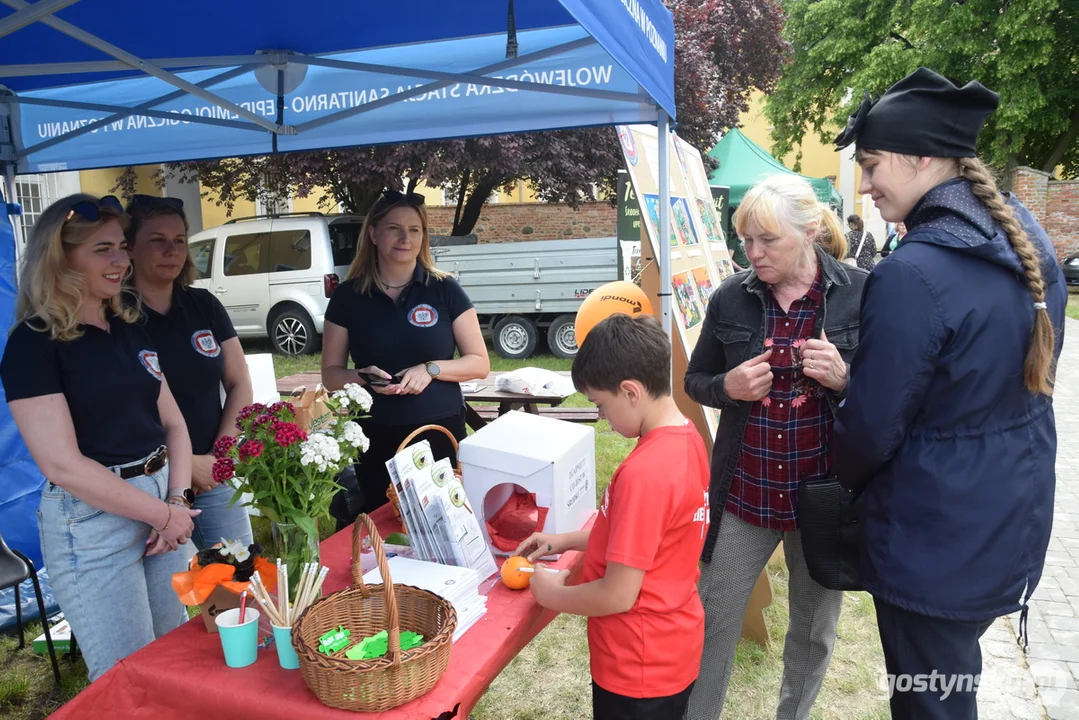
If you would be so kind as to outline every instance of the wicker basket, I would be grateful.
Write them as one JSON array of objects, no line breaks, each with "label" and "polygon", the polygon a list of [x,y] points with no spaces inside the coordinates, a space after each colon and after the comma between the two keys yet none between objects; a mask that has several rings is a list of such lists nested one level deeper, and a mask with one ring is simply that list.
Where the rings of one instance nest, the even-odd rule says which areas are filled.
[{"label": "wicker basket", "polygon": [[[458,441],[454,435],[444,427],[436,424],[428,424],[418,428],[407,436],[398,447],[397,452],[401,452],[415,439],[426,432],[433,431],[440,431],[448,437],[454,449],[454,454],[457,459],[457,464],[454,469],[457,479],[461,482],[462,474]],[[400,511],[400,505],[396,490],[392,482],[387,487],[386,495],[392,506],[398,523],[403,523]]]},{"label": "wicker basket", "polygon": [[[455,610],[449,602],[430,592],[406,585],[393,585],[385,553],[374,522],[368,515],[360,515],[353,529],[352,587],[325,597],[306,610],[293,628],[292,641],[299,658],[301,673],[308,687],[323,704],[340,709],[364,712],[376,712],[392,709],[425,694],[433,688],[447,668],[457,621]],[[339,626],[350,629],[352,643],[388,629],[388,653],[382,659],[352,660],[345,657],[346,647],[330,657],[318,652],[318,638]],[[360,556],[363,527],[370,536],[384,584],[367,586],[363,583]],[[400,651],[401,628],[422,634],[425,640],[422,645],[407,651]]]}]

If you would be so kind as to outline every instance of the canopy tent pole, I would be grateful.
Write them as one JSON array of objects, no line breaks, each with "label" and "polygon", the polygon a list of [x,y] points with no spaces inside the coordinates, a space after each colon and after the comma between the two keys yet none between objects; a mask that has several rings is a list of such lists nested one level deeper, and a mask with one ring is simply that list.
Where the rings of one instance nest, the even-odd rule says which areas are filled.
[{"label": "canopy tent pole", "polygon": [[80,0],[38,0],[32,4],[22,9],[0,21],[0,37],[10,34],[64,8],[74,4]]},{"label": "canopy tent pole", "polygon": [[662,108],[658,108],[658,134],[659,150],[658,154],[659,174],[659,235],[658,242],[660,249],[660,297],[662,324],[667,336],[672,338],[672,327],[671,304],[672,292],[670,233],[670,175],[669,168],[670,118]]},{"label": "canopy tent pole", "polygon": [[[38,21],[74,39],[128,64],[132,68],[153,76],[196,97],[215,104],[272,132],[284,134],[295,134],[294,128],[276,125],[257,114],[185,80],[174,74],[158,68],[130,53],[68,23],[48,15]],[[0,0],[0,3],[17,10],[22,10],[32,6],[24,0]]]}]

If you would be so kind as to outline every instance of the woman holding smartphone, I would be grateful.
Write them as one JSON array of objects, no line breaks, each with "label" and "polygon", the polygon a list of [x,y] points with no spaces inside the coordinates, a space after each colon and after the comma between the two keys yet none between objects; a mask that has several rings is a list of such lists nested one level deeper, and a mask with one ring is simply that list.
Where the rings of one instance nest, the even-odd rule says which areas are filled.
[{"label": "woman holding smartphone", "polygon": [[[389,478],[385,465],[403,440],[417,428],[430,423],[443,426],[460,441],[466,436],[461,382],[487,377],[491,367],[475,308],[457,281],[436,268],[430,252],[427,219],[422,195],[387,190],[371,209],[364,222],[357,252],[345,282],[337,288],[327,308],[323,339],[322,382],[330,392],[357,381],[371,389],[374,399],[370,418],[360,422],[372,445],[355,469],[362,498],[351,498],[346,511],[337,513],[339,527],[348,524],[361,512],[367,513],[386,503]],[[454,455],[448,437],[432,433],[429,438],[435,458]],[[347,366],[350,354],[355,369]]]}]

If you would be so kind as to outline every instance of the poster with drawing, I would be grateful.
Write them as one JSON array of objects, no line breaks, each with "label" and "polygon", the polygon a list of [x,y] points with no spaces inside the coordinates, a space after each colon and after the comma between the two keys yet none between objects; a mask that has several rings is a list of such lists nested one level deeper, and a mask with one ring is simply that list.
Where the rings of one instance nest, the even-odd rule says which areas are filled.
[{"label": "poster with drawing", "polygon": [[677,302],[677,306],[682,326],[687,330],[696,326],[702,322],[704,314],[704,306],[698,293],[696,285],[691,276],[691,272],[684,272],[672,276],[672,289]]},{"label": "poster with drawing", "polygon": [[701,301],[706,307],[709,299],[714,289],[707,267],[701,266],[693,269],[692,273]]},{"label": "poster with drawing", "polygon": [[[675,342],[681,342],[686,357],[691,356],[701,331],[709,297],[724,279],[733,273],[721,225],[711,200],[711,193],[700,152],[672,134],[669,149],[669,179],[671,199],[670,233],[666,240],[672,249],[670,267],[660,269],[671,277],[674,298],[672,302],[673,325],[676,335]],[[644,211],[639,215],[651,250],[642,249],[642,255],[659,256],[658,129],[650,125],[617,126],[630,184]],[[711,434],[718,428],[718,411],[704,407],[702,414]]]}]

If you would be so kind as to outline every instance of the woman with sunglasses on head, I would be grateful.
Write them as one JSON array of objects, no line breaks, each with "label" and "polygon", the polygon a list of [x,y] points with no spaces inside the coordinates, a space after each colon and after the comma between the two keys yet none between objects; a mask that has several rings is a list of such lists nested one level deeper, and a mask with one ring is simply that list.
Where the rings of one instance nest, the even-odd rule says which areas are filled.
[{"label": "woman with sunglasses on head", "polygon": [[[212,474],[214,444],[219,437],[236,433],[235,420],[240,410],[252,402],[252,385],[243,350],[225,308],[210,292],[190,286],[196,278],[196,269],[187,249],[188,224],[181,199],[135,195],[126,208],[131,221],[126,233],[133,266],[133,284],[141,301],[142,322],[158,353],[160,365],[185,420],[192,444],[192,485],[178,500],[203,512],[196,521],[192,539],[200,552],[225,539],[250,544],[253,540],[248,513],[241,504],[229,505],[235,491],[228,483],[218,483]],[[221,387],[226,395],[222,406]]]},{"label": "woman with sunglasses on head", "polygon": [[997,617],[1020,611],[1020,635],[1024,633],[1027,600],[1038,586],[1050,537],[1054,505],[1056,434],[1052,397],[1054,365],[1060,354],[1067,292],[1051,241],[1027,209],[1011,195],[999,193],[988,170],[975,156],[978,134],[999,103],[998,95],[976,81],[960,87],[936,73],[921,67],[873,102],[867,96],[836,143],[841,148],[856,143],[856,159],[863,169],[859,194],[871,194],[885,221],[903,221],[908,231],[900,245],[875,268],[866,285],[861,313],[861,335],[846,400],[837,415],[833,448],[839,481],[864,495],[860,583],[874,598],[888,676],[941,676],[928,690],[897,683],[890,700],[893,717],[926,720],[977,717],[976,687],[961,681],[982,672],[979,639]]},{"label": "woman with sunglasses on head", "polygon": [[82,649],[91,682],[123,658],[185,622],[187,615],[171,586],[171,575],[184,569],[184,557],[175,550],[189,539],[198,511],[168,501],[169,496],[191,485],[191,448],[184,420],[161,372],[153,344],[137,321],[139,312],[120,303],[120,292],[130,264],[124,233],[128,220],[117,198],[76,194],[55,202],[40,215],[29,237],[17,295],[16,320],[0,363],[0,372],[11,413],[38,467],[47,479],[37,516],[51,588]]},{"label": "woman with sunglasses on head", "polygon": [[[386,191],[370,209],[362,227],[356,255],[345,281],[335,291],[327,309],[323,340],[322,381],[328,390],[338,390],[348,383],[361,383],[375,394],[370,419],[360,422],[372,443],[356,468],[362,499],[338,515],[339,526],[386,503],[389,477],[384,463],[395,455],[399,445],[414,429],[427,424],[442,425],[461,441],[466,435],[461,382],[487,377],[491,366],[475,309],[457,280],[436,268],[430,250],[427,218],[421,194]],[[427,436],[436,458],[451,456],[454,450],[446,437],[433,432]],[[350,354],[355,369],[347,367]]]}]

